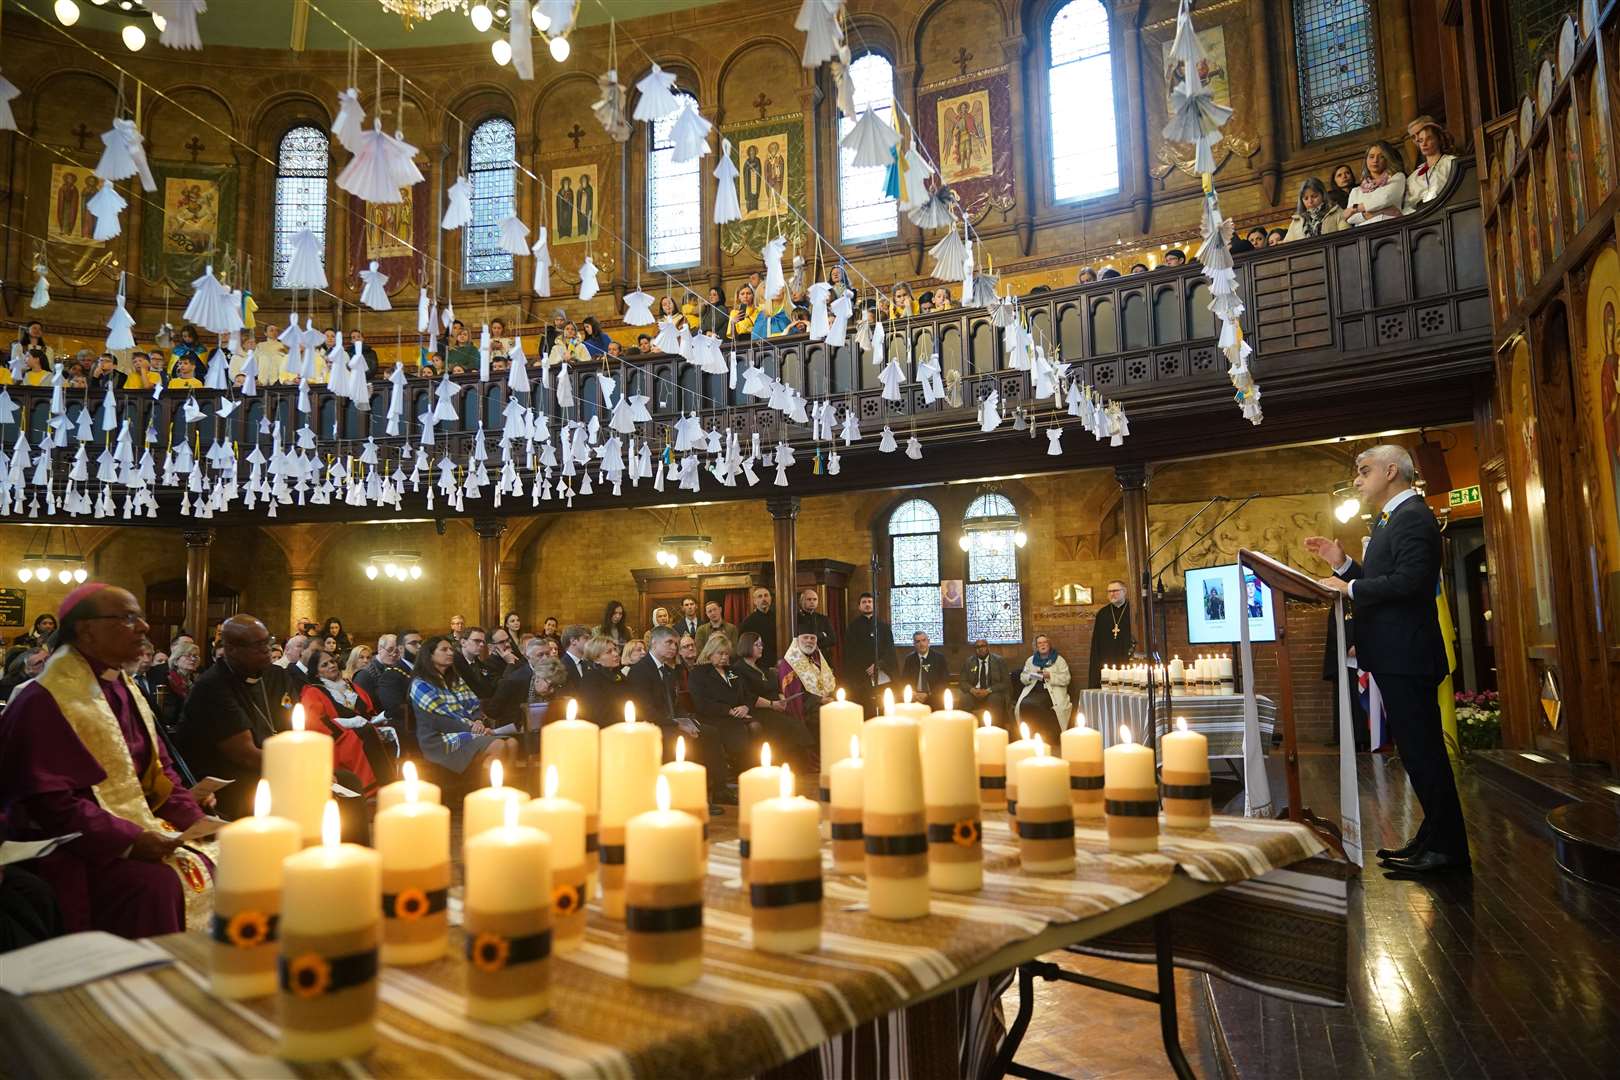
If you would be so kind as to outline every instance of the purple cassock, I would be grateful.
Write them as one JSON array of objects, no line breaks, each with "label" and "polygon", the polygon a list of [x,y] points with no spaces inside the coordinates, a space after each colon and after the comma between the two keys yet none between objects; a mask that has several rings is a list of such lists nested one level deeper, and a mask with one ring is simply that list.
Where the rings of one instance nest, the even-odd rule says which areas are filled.
[{"label": "purple cassock", "polygon": [[[50,692],[36,680],[15,691],[0,718],[0,804],[11,839],[42,839],[79,831],[80,837],[27,866],[54,887],[65,931],[101,930],[132,938],[177,932],[186,928],[185,889],[206,889],[208,882],[191,882],[169,865],[125,857],[143,827],[102,807],[91,788],[108,778],[108,771],[79,737]],[[167,797],[152,807],[156,792],[145,786],[152,814],[180,832],[204,815],[161,747],[150,738],[126,683],[100,664],[90,661],[122,734],[137,779],[158,774],[151,769],[153,753],[170,787]]]}]

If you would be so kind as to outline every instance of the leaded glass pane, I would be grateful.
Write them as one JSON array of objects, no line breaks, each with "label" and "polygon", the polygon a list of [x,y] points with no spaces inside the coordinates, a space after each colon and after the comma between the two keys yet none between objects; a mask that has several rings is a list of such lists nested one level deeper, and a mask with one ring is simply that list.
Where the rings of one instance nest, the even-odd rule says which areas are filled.
[{"label": "leaded glass pane", "polygon": [[1309,142],[1376,126],[1381,122],[1373,0],[1294,0],[1294,22],[1300,108],[1304,140]]},{"label": "leaded glass pane", "polygon": [[934,534],[895,536],[892,543],[893,561],[893,580],[896,585],[928,584],[937,587],[939,580],[938,535]]},{"label": "leaded glass pane", "polygon": [[965,588],[967,639],[972,642],[982,638],[992,644],[1017,644],[1023,640],[1020,590],[1017,581],[968,583]]},{"label": "leaded glass pane", "polygon": [[928,633],[931,642],[943,644],[943,614],[937,582],[934,586],[897,587],[890,591],[890,607],[894,638],[898,642],[910,642],[917,631]]},{"label": "leaded glass pane", "polygon": [[1116,122],[1108,14],[1100,0],[1073,0],[1057,12],[1050,25],[1050,67],[1048,73],[1048,105],[1054,197],[1059,201],[1075,201],[1114,193],[1119,190],[1118,134]]},{"label": "leaded glass pane", "polygon": [[940,518],[933,506],[925,500],[913,499],[903,504],[892,513],[889,521],[888,532],[892,535],[916,533],[938,533],[940,529]]},{"label": "leaded glass pane", "polygon": [[288,269],[293,253],[293,239],[301,231],[307,229],[316,236],[324,251],[326,236],[327,184],[330,156],[330,144],[326,134],[314,126],[294,127],[284,135],[278,147],[273,236],[273,287],[286,288]]},{"label": "leaded glass pane", "polygon": [[511,121],[501,118],[492,118],[481,123],[474,129],[469,143],[468,180],[471,187],[472,218],[464,229],[464,282],[471,287],[508,283],[514,280],[514,256],[500,248],[500,222],[515,213],[515,128]]},{"label": "leaded glass pane", "polygon": [[1012,580],[1017,578],[1017,559],[1012,530],[995,530],[991,531],[977,531],[969,533],[968,566],[969,581]]},{"label": "leaded glass pane", "polygon": [[[898,232],[897,200],[886,195],[886,167],[855,167],[853,150],[841,148],[839,170],[840,233],[843,242],[852,243],[895,237]],[[867,53],[849,65],[856,115],[840,118],[838,133],[840,141],[853,129],[861,113],[869,108],[883,122],[893,125],[893,68],[888,60],[876,53]]]},{"label": "leaded glass pane", "polygon": [[[701,261],[703,218],[701,202],[700,158],[683,164],[674,162],[671,134],[677,114],[655,122],[652,128],[652,150],[648,162],[646,232],[650,267],[666,269],[694,266]],[[690,96],[682,94],[683,103]]]},{"label": "leaded glass pane", "polygon": [[973,499],[964,515],[964,521],[987,517],[1016,516],[1017,512],[1015,506],[1006,496],[995,493],[988,493]]}]

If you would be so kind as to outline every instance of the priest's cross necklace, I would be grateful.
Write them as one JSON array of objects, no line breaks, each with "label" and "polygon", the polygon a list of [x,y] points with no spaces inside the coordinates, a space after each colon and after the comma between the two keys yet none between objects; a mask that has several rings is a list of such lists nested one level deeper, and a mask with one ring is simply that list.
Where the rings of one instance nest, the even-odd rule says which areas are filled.
[{"label": "priest's cross necklace", "polygon": [[1114,623],[1112,627],[1112,637],[1117,639],[1120,633],[1122,620],[1122,608],[1116,608],[1110,603],[1110,613],[1113,615]]}]

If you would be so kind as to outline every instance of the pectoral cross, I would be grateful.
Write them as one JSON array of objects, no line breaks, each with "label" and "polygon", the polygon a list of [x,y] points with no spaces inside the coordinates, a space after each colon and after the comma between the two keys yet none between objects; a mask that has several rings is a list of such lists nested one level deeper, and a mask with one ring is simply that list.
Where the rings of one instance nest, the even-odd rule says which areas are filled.
[{"label": "pectoral cross", "polygon": [[199,153],[207,148],[200,140],[197,135],[194,134],[188,143],[184,144],[184,149],[190,152],[192,164],[196,164]]},{"label": "pectoral cross", "polygon": [[1116,640],[1119,635],[1120,631],[1120,626],[1116,624],[1112,629],[1112,635]]},{"label": "pectoral cross", "polygon": [[765,119],[767,110],[770,105],[774,103],[773,99],[768,96],[762,91],[756,98],[753,103],[753,107],[757,109],[761,120]]},{"label": "pectoral cross", "polygon": [[579,149],[581,140],[587,132],[576,122],[570,131],[565,134],[571,139],[575,150]]},{"label": "pectoral cross", "polygon": [[959,74],[965,76],[969,62],[973,59],[975,54],[967,50],[964,46],[959,48],[958,53],[953,62],[957,64],[959,68]]}]

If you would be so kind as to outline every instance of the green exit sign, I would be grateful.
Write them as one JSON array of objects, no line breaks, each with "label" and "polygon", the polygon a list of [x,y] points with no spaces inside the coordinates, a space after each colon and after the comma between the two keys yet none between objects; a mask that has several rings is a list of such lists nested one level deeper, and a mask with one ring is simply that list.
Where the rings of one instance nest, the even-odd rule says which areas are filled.
[{"label": "green exit sign", "polygon": [[1464,488],[1452,489],[1449,493],[1449,506],[1456,507],[1481,504],[1481,492],[1478,484]]}]

